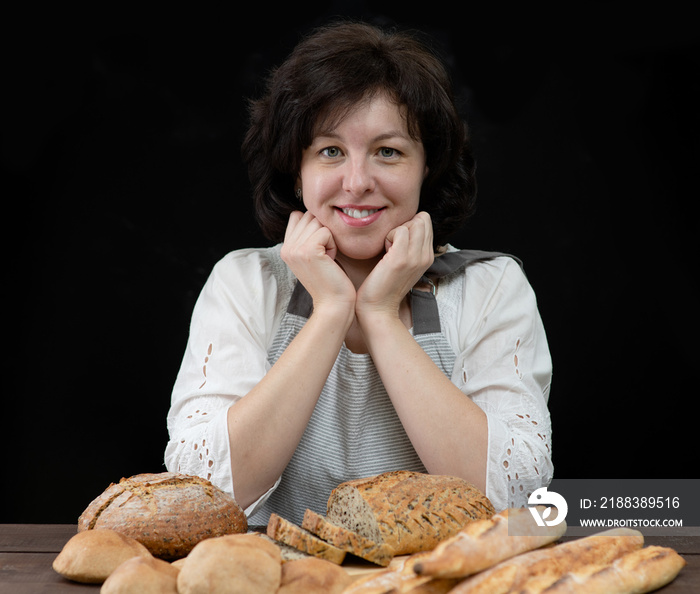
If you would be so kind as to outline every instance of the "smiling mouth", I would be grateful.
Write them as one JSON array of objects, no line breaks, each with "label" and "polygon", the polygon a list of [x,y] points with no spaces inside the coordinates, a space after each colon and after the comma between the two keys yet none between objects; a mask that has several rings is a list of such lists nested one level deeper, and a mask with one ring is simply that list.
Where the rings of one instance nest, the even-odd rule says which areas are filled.
[{"label": "smiling mouth", "polygon": [[369,216],[383,209],[364,209],[344,208],[339,209],[345,214],[350,217],[356,219],[361,219]]}]

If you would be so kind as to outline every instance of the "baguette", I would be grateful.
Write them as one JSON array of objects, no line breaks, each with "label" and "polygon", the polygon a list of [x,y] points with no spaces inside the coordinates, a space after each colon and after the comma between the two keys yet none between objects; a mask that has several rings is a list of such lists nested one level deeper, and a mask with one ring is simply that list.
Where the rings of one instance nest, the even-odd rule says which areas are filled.
[{"label": "baguette", "polygon": [[439,544],[429,555],[417,562],[414,568],[415,572],[420,575],[447,578],[462,578],[486,569],[504,560],[554,542],[563,536],[566,531],[565,521],[556,526],[539,528],[527,508],[513,508],[495,515],[488,519],[479,520],[467,525],[457,534]]},{"label": "baguette", "polygon": [[328,500],[326,519],[336,525],[341,526],[376,543],[385,543],[392,547],[395,556],[431,550],[441,541],[455,534],[471,521],[492,517],[495,511],[489,499],[475,487],[460,478],[407,471],[393,471],[371,477],[348,481],[341,484],[332,491]]},{"label": "baguette", "polygon": [[414,564],[427,553],[422,552],[400,559],[395,559],[395,563],[391,567],[359,578],[343,591],[343,594],[386,594],[390,592],[398,592],[402,588],[414,587],[430,580],[431,578],[417,575],[414,570]]},{"label": "baguette", "polygon": [[340,526],[336,526],[320,515],[307,508],[303,519],[302,527],[322,539],[347,552],[383,567],[388,566],[393,558],[393,549],[385,543],[378,544]]},{"label": "baguette", "polygon": [[412,584],[407,582],[391,590],[386,594],[446,594],[452,591],[453,587],[460,581],[458,578],[431,578],[426,581],[419,583]]},{"label": "baguette", "polygon": [[626,554],[609,564],[595,564],[576,572],[569,572],[542,591],[547,594],[562,594],[574,592],[582,594],[595,594],[602,592],[609,594],[641,594],[653,591],[673,581],[681,570],[686,565],[686,561],[674,549],[657,546],[649,546]]},{"label": "baguette", "polygon": [[166,472],[155,474],[141,474],[121,479],[118,484],[112,484],[88,505],[78,520],[78,531],[106,528],[122,533],[142,543],[154,556],[167,560],[173,560],[186,556],[196,544],[204,539],[234,533],[246,533],[247,521],[244,512],[231,496],[214,486],[210,481],[194,476]]},{"label": "baguette", "polygon": [[267,527],[267,535],[274,540],[283,543],[315,557],[329,561],[338,565],[342,563],[346,555],[345,551],[317,537],[307,530],[298,526],[274,513],[270,515]]},{"label": "baguette", "polygon": [[450,594],[503,594],[507,592],[540,592],[558,580],[566,573],[579,571],[592,563],[609,563],[627,553],[642,548],[644,540],[642,534],[638,531],[624,528],[620,528],[599,533],[586,537],[543,549],[535,550],[501,562],[491,568],[466,578],[454,587]]}]

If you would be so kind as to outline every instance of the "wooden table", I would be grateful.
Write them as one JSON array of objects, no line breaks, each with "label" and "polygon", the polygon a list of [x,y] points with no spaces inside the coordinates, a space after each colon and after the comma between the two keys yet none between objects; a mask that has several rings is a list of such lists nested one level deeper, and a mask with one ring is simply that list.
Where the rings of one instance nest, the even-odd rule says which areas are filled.
[{"label": "wooden table", "polygon": [[[0,525],[0,594],[7,594],[79,592],[99,592],[101,585],[89,585],[70,582],[54,572],[52,568],[52,562],[70,537],[76,532],[76,525],[8,524]],[[672,547],[684,557],[687,564],[675,581],[658,591],[667,594],[688,594],[700,592],[700,536],[686,535],[680,530],[677,536],[646,536],[645,543]]]}]

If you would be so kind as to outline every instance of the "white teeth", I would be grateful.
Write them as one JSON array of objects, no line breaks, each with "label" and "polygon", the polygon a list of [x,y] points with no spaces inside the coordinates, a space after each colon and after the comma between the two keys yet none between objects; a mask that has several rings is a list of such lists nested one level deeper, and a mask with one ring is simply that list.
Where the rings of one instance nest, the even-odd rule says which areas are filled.
[{"label": "white teeth", "polygon": [[347,208],[343,208],[342,211],[347,215],[353,218],[357,219],[366,217],[377,212],[379,209],[366,210],[351,209]]}]

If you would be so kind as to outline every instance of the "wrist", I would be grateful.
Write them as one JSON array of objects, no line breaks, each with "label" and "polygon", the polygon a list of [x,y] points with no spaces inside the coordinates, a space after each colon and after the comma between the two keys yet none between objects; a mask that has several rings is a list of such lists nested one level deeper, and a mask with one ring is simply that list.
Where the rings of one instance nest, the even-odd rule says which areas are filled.
[{"label": "wrist", "polygon": [[331,301],[327,302],[314,303],[311,319],[329,326],[335,329],[339,329],[345,333],[350,328],[355,316],[354,303],[345,303],[341,301]]},{"label": "wrist", "polygon": [[355,312],[356,318],[363,333],[369,341],[374,336],[385,336],[397,330],[406,330],[410,325],[410,311],[407,325],[402,318],[399,308],[357,308]]}]

